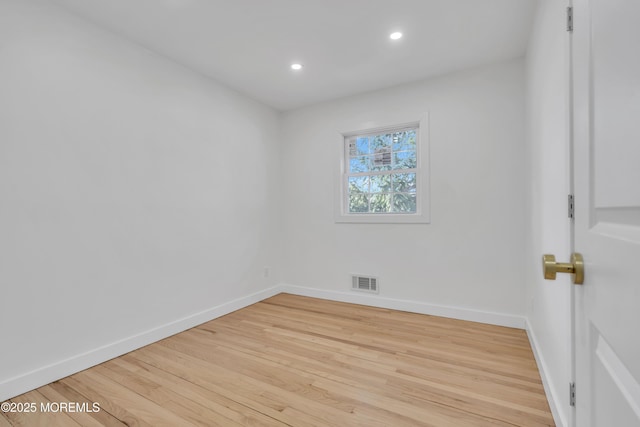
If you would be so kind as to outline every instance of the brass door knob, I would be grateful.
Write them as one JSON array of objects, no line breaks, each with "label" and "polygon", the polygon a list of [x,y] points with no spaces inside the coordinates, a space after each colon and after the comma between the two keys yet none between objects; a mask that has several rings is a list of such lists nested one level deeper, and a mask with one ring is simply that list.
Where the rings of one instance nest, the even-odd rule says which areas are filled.
[{"label": "brass door knob", "polygon": [[554,255],[547,254],[543,255],[543,268],[544,278],[548,280],[556,280],[556,273],[569,273],[573,275],[573,284],[583,284],[584,280],[584,264],[582,255],[579,253],[573,253],[571,257],[571,263],[557,263]]}]

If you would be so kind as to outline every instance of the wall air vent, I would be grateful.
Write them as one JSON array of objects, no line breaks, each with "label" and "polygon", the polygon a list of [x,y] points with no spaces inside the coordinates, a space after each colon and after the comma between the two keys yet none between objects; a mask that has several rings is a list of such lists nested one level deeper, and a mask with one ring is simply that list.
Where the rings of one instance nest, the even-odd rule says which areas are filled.
[{"label": "wall air vent", "polygon": [[372,277],[357,275],[352,275],[352,290],[357,291],[372,293],[379,293],[379,282],[376,277]]}]

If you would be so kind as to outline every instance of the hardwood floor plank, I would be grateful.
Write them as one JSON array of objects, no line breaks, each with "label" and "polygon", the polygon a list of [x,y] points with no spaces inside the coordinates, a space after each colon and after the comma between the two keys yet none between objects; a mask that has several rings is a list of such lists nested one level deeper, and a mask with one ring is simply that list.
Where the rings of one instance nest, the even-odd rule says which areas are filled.
[{"label": "hardwood floor plank", "polygon": [[136,374],[150,378],[164,386],[170,388],[183,397],[203,406],[224,417],[241,425],[282,426],[283,424],[251,408],[238,403],[221,394],[213,392],[181,378],[140,361],[130,355],[126,355],[107,363],[116,364]]},{"label": "hardwood floor plank", "polygon": [[3,413],[0,413],[0,427],[11,427],[12,424],[9,421],[4,415]]},{"label": "hardwood floor plank", "polygon": [[[537,427],[554,425],[526,332],[516,329],[284,294],[280,294],[69,377],[16,398],[26,402],[36,399],[48,401],[99,402],[102,410],[97,413],[68,413],[42,425],[69,422],[73,425],[188,426],[404,426],[508,426]],[[5,415],[0,424],[28,425],[23,417]]]},{"label": "hardwood floor plank", "polygon": [[[133,365],[127,365],[126,362],[118,361],[111,361],[102,366],[98,367],[98,372],[137,393],[143,395],[150,400],[175,413],[179,413],[181,417],[190,421],[197,425],[201,425],[205,426],[210,425],[232,426],[241,425],[219,413],[210,410],[210,409],[182,396],[174,391],[174,383],[169,388],[165,385],[161,385],[157,377],[152,380],[145,376],[140,374],[139,370]],[[154,392],[148,393],[146,384],[153,384]]]},{"label": "hardwood floor plank", "polygon": [[[358,406],[362,406],[365,402],[337,397],[323,389],[315,387],[311,383],[320,377],[304,370],[294,369],[289,365],[282,365],[276,361],[272,361],[256,355],[221,347],[216,348],[215,354],[203,352],[193,345],[198,340],[189,342],[183,341],[170,344],[166,343],[171,349],[173,344],[182,351],[193,356],[210,362],[241,375],[245,375],[277,389],[280,393],[289,392],[325,406],[322,408],[318,406],[318,411],[326,411],[330,407],[346,413],[353,413]],[[387,423],[394,421],[397,425],[401,421],[396,414],[393,418],[379,409],[375,415],[376,420],[387,419]],[[375,419],[368,419],[364,424],[371,423]],[[416,425],[416,420],[411,420],[410,424]],[[179,338],[187,338],[185,335]]]},{"label": "hardwood floor plank", "polygon": [[[355,423],[359,420],[350,420],[356,416],[350,412],[352,408],[346,403],[338,402],[339,408],[329,404],[331,398],[323,398],[321,392],[312,387],[306,381],[296,381],[291,385],[281,389],[277,384],[285,384],[274,375],[270,375],[270,380],[264,380],[264,377],[256,376],[256,370],[251,371],[239,372],[238,369],[251,369],[247,366],[236,369],[230,369],[228,364],[223,366],[216,363],[210,363],[193,355],[189,354],[190,350],[178,352],[169,347],[159,346],[144,351],[145,355],[159,357],[164,364],[176,361],[187,369],[182,372],[189,376],[189,381],[197,381],[206,388],[214,387],[216,389],[221,386],[227,390],[232,389],[241,395],[235,395],[234,400],[243,399],[251,405],[260,405],[260,411],[265,413],[288,424],[297,425],[304,423],[311,425],[335,425]],[[308,415],[302,420],[289,417],[282,418],[292,407]],[[236,361],[239,366],[247,361]],[[196,371],[190,373],[191,367],[196,367]],[[291,380],[295,377],[291,374],[287,379]],[[316,397],[322,401],[315,400],[309,396]],[[217,357],[216,362],[224,360]],[[363,420],[362,424],[366,425],[367,420]],[[179,369],[173,366],[172,370]]]},{"label": "hardwood floor plank", "polygon": [[92,369],[84,371],[74,375],[77,380],[91,383],[100,389],[102,395],[121,408],[126,408],[128,412],[135,416],[137,420],[142,420],[154,426],[177,426],[192,427],[195,425],[188,422],[180,416],[173,413],[165,409],[162,405],[154,403],[150,398],[149,394],[139,394],[124,387],[108,377],[103,375],[101,371],[102,367],[96,367],[99,369]]},{"label": "hardwood floor plank", "polygon": [[[452,353],[457,356],[465,355],[483,363],[490,365],[499,366],[503,364],[516,368],[526,368],[537,375],[537,370],[529,352],[518,357],[513,354],[498,354],[488,353],[478,346],[472,348],[469,344],[465,347],[455,344],[439,342],[415,342],[415,337],[408,340],[387,339],[386,341],[381,341],[379,331],[372,328],[371,335],[377,339],[378,343],[373,343],[369,340],[360,338],[356,331],[351,331],[350,334],[331,336],[309,333],[300,329],[272,323],[272,328],[265,330],[274,333],[282,333],[289,338],[306,335],[308,340],[320,345],[333,346],[343,350],[355,347],[359,349],[368,348],[376,352],[398,353],[401,351],[389,349],[402,349],[405,353],[418,355],[436,352],[443,353],[447,356]],[[257,323],[242,317],[237,317],[233,320],[240,321],[243,326]],[[486,352],[490,357],[485,361],[479,360],[478,355]],[[321,323],[329,319],[313,319],[317,323]],[[494,353],[502,349],[493,349]],[[343,347],[339,344],[348,344]],[[510,352],[507,348],[504,352]],[[481,345],[486,346],[486,342]]]},{"label": "hardwood floor plank", "polygon": [[130,354],[133,358],[162,370],[169,372],[186,381],[197,385],[212,392],[221,394],[242,405],[252,408],[261,413],[290,425],[313,426],[307,420],[291,418],[282,414],[287,405],[282,399],[270,400],[260,389],[239,381],[236,377],[200,361],[154,346],[153,349],[145,348],[136,351]]},{"label": "hardwood floor plank", "polygon": [[[391,375],[381,375],[384,381],[385,391],[384,395],[388,397],[397,396],[411,388],[431,389],[432,395],[440,397],[436,399],[430,399],[431,403],[440,404],[446,403],[451,408],[451,402],[456,402],[460,405],[470,400],[480,405],[481,410],[474,412],[478,415],[495,418],[496,409],[501,411],[503,419],[509,414],[512,421],[522,417],[522,410],[529,410],[531,402],[546,405],[546,401],[538,395],[530,392],[522,395],[522,399],[527,402],[526,407],[515,403],[506,406],[502,405],[495,409],[495,403],[514,396],[506,388],[496,399],[489,396],[470,392],[473,388],[473,383],[459,381],[463,386],[464,394],[456,391],[455,387],[451,387],[437,382],[438,378],[418,381],[413,377],[403,374],[396,373]],[[256,372],[249,373],[253,378],[265,377],[264,381],[269,381],[269,378],[278,378],[282,383],[273,384],[280,387],[295,390],[294,386],[296,379],[286,375],[290,372],[297,372],[306,382],[321,378],[347,385],[360,384],[360,389],[377,390],[382,384],[364,387],[362,381],[351,381],[347,378],[319,376],[307,369],[300,369],[288,363],[285,368],[279,370],[275,367],[282,360],[276,360],[269,364],[262,363]],[[198,349],[193,347],[194,339],[189,342],[189,337],[198,334],[197,330],[187,334],[182,334],[173,345],[182,350],[188,350],[189,354],[209,360],[221,366],[229,365],[227,369],[234,369],[235,365],[250,366],[249,361],[237,362],[248,354],[240,350],[217,348],[215,357],[209,354],[199,354]],[[264,360],[264,354],[255,353],[252,357],[257,361]],[[352,410],[365,402],[355,401]],[[223,360],[220,356],[227,352],[230,353]],[[347,401],[344,396],[336,399],[340,401]],[[486,413],[493,406],[495,411]],[[369,376],[376,375],[370,371]],[[202,339],[209,338],[205,334]],[[398,386],[393,384],[403,384]]]},{"label": "hardwood floor plank", "polygon": [[89,400],[100,403],[101,408],[119,420],[124,424],[128,426],[147,427],[152,427],[152,424],[138,417],[135,412],[131,413],[129,409],[134,408],[135,410],[136,401],[127,404],[116,397],[116,399],[111,399],[108,390],[104,392],[101,389],[100,384],[92,381],[85,377],[79,377],[76,374],[59,381],[64,385],[75,390]]}]

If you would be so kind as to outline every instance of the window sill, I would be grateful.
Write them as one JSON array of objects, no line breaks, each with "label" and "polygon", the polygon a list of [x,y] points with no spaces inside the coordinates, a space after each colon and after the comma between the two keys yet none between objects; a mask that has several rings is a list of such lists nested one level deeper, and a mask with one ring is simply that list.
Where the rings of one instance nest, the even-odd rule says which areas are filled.
[{"label": "window sill", "polygon": [[379,224],[429,224],[430,220],[427,215],[423,214],[353,214],[349,215],[343,214],[337,214],[335,217],[335,223],[353,223],[370,224],[374,223]]}]

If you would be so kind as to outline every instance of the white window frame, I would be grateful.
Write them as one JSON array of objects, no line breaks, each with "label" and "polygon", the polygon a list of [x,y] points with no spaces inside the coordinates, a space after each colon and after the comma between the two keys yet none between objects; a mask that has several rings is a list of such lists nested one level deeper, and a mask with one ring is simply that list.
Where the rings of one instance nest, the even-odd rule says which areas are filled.
[{"label": "white window frame", "polygon": [[[341,223],[430,223],[429,178],[429,171],[428,116],[425,112],[421,117],[416,120],[402,123],[387,124],[382,126],[377,126],[359,130],[351,130],[340,132],[339,155],[339,171],[336,181],[334,222]],[[416,213],[349,213],[347,197],[348,168],[349,166],[346,157],[346,141],[353,136],[381,133],[398,130],[411,127],[416,127],[416,154],[417,158],[416,177]]]}]

